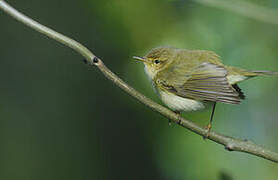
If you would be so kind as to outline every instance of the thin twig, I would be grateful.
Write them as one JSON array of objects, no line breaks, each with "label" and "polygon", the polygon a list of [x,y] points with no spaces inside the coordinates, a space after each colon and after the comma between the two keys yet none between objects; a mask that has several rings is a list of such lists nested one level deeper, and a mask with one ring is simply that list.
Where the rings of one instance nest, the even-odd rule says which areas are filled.
[{"label": "thin twig", "polygon": [[278,25],[278,11],[276,10],[265,7],[259,6],[255,4],[246,1],[238,0],[191,0],[193,1],[203,5],[208,6],[214,7],[233,12],[249,18],[259,21],[276,25]]},{"label": "thin twig", "polygon": [[[94,65],[110,80],[130,95],[135,98],[148,107],[155,111],[159,113],[183,127],[188,129],[193,132],[202,136],[207,135],[207,130],[204,128],[199,126],[192,122],[181,117],[172,111],[165,107],[156,103],[143,95],[128,85],[105,66],[103,62],[84,46],[74,40],[54,31],[54,30],[42,25],[35,21],[22,14],[2,0],[0,0],[0,9],[1,9],[16,19],[20,22],[53,39],[73,49],[85,57],[89,65]],[[278,163],[278,154],[255,144],[249,141],[226,136],[212,131],[209,134],[208,139],[220,144],[224,145],[225,149],[231,151],[235,151],[244,152],[267,159],[274,162]]]}]

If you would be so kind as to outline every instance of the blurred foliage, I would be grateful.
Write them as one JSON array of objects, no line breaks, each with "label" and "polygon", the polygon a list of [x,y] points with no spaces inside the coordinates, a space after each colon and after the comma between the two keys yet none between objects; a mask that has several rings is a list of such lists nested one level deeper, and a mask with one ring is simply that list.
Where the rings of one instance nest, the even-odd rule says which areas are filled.
[{"label": "blurred foliage", "polygon": [[[95,68],[89,68],[81,63],[82,57],[69,49],[20,24],[0,11],[0,83],[0,179],[12,180],[21,179],[53,179],[183,179],[228,180],[232,179],[275,180],[278,175],[278,168],[276,164],[247,154],[226,152],[223,147],[209,141],[203,141],[201,137],[175,125],[169,127],[166,119],[142,105],[106,80]],[[131,85],[156,101],[160,102],[144,74],[143,66],[131,60],[133,55],[142,55],[153,47],[165,45],[183,48],[213,50],[221,56],[225,64],[233,65],[249,69],[266,70],[278,70],[278,35],[278,26],[256,21],[224,10],[207,7],[188,0],[142,0],[128,1],[120,0],[40,1],[33,0],[25,1],[8,0],[10,4],[36,20],[83,43],[105,61],[106,65]],[[213,129],[224,134],[252,140],[278,152],[277,136],[278,79],[265,77],[250,80],[240,84],[248,99],[238,106],[218,104]],[[210,110],[183,115],[201,125],[205,125],[209,118]],[[278,8],[278,2],[274,0],[248,0],[264,7]]]}]

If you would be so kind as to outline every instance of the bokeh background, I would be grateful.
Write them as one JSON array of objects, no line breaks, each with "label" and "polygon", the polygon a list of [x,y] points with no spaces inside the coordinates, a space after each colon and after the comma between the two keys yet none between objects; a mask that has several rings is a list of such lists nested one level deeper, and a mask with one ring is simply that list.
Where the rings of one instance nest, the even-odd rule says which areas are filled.
[{"label": "bokeh background", "polygon": [[[13,180],[109,179],[113,179],[216,180],[260,179],[276,180],[278,176],[278,164],[247,154],[225,151],[223,147],[192,133],[176,125],[168,126],[168,120],[144,106],[111,83],[96,68],[83,65],[81,56],[72,50],[28,28],[0,11],[0,179]],[[278,25],[255,20],[226,10],[207,6],[190,0],[81,0],[77,1],[61,0],[49,0],[45,1],[31,0],[26,1],[8,0],[11,5],[38,21],[83,43],[105,62],[107,66],[129,84],[147,96],[160,103],[144,73],[143,66],[131,59],[133,55],[143,55],[151,48],[164,45],[190,49],[205,49],[217,52],[222,58],[225,64],[256,70],[278,70]],[[240,85],[248,98],[238,106],[221,104],[217,106],[213,130],[232,136],[252,140],[273,150],[278,152],[278,118],[278,95],[278,77],[267,77],[248,80]],[[184,114],[185,117],[201,125],[207,125],[211,110],[201,112]],[[253,4],[278,10],[278,0],[252,0]]]}]

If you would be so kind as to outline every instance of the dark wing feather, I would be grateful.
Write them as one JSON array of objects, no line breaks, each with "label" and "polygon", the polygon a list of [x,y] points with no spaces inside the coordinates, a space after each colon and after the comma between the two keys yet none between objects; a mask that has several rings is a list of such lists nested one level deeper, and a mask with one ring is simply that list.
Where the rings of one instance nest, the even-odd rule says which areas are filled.
[{"label": "dark wing feather", "polygon": [[223,67],[210,63],[203,63],[196,68],[190,73],[190,77],[186,76],[186,81],[181,84],[176,84],[171,86],[171,85],[163,83],[164,88],[179,96],[192,99],[206,101],[210,101],[226,103],[231,104],[240,104],[240,98],[239,94],[228,82],[227,77],[226,79],[227,74],[227,70]]}]

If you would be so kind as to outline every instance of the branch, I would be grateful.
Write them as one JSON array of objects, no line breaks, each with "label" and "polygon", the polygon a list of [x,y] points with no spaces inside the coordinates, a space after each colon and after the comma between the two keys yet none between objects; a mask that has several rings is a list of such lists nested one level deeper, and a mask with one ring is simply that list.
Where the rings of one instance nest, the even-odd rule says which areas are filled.
[{"label": "branch", "polygon": [[[54,31],[54,30],[42,25],[19,12],[4,1],[0,0],[0,8],[2,10],[16,19],[20,22],[41,33],[73,49],[82,55],[86,59],[88,64],[96,67],[110,80],[116,85],[122,89],[127,93],[148,107],[183,127],[193,132],[202,136],[207,135],[207,130],[186,119],[183,118],[167,108],[154,102],[137,91],[133,88],[128,85],[105,66],[102,60],[98,58],[90,51],[86,47],[74,40]],[[208,139],[220,144],[224,145],[225,149],[231,151],[236,151],[243,152],[264,158],[274,162],[278,163],[278,154],[255,144],[252,142],[247,140],[243,140],[227,136],[211,131],[209,134]]]},{"label": "branch", "polygon": [[270,9],[265,7],[259,6],[249,2],[236,0],[191,0],[193,1],[204,5],[218,8],[226,10],[245,16],[250,18],[256,20],[271,24],[278,25],[278,11],[273,9]]}]

